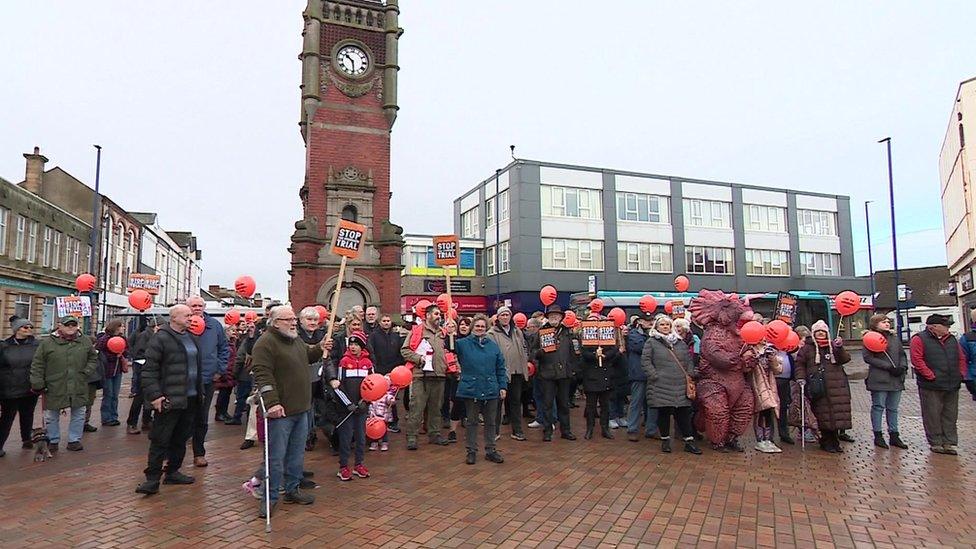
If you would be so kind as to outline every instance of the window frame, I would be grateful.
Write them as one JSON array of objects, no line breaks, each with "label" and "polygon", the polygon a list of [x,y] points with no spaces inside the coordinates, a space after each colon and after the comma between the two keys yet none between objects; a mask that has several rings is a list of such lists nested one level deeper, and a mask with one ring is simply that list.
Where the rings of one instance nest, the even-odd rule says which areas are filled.
[{"label": "window frame", "polygon": [[[544,270],[592,271],[603,271],[605,259],[604,241],[597,240],[556,238],[541,238],[542,251],[540,262]],[[547,257],[549,262],[547,267]]]},{"label": "window frame", "polygon": [[479,206],[475,206],[461,214],[461,220],[462,238],[481,238],[479,215],[480,215]]},{"label": "window frame", "polygon": [[53,229],[49,226],[45,225],[44,228],[42,240],[42,244],[41,263],[42,267],[49,268],[51,264],[51,251]]},{"label": "window frame", "polygon": [[[734,249],[721,247],[709,246],[686,246],[685,251],[686,271],[690,273],[714,275],[735,275],[735,266]],[[715,257],[720,250],[724,258],[719,262]],[[711,272],[708,269],[710,264],[712,268]],[[721,263],[721,271],[718,269]]]},{"label": "window frame", "polygon": [[[789,252],[783,250],[761,249],[745,249],[745,275],[753,276],[790,277],[790,271]],[[756,254],[760,256],[757,270]],[[765,269],[768,263],[769,269]],[[779,272],[775,272],[778,268]]]},{"label": "window frame", "polygon": [[9,220],[11,211],[8,208],[0,207],[0,256],[6,255],[7,251]]},{"label": "window frame", "polygon": [[670,244],[658,243],[618,241],[618,271],[624,273],[668,273],[673,272],[673,248]]}]

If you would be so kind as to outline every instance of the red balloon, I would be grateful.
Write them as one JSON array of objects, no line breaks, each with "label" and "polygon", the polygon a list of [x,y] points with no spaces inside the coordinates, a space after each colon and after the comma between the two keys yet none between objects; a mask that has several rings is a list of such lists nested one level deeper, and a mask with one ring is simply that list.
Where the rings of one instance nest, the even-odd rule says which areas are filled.
[{"label": "red balloon", "polygon": [[111,352],[117,355],[121,355],[125,351],[126,347],[126,341],[123,337],[115,336],[109,339],[106,343],[106,348]]},{"label": "red balloon", "polygon": [[392,385],[398,388],[403,388],[409,386],[412,381],[412,371],[406,366],[402,365],[396,367],[390,372],[389,377]]},{"label": "red balloon", "polygon": [[885,352],[887,349],[888,344],[887,339],[883,334],[875,331],[868,331],[864,333],[862,340],[864,347],[871,351],[876,353]]},{"label": "red balloon", "polygon": [[206,324],[203,318],[199,316],[190,316],[190,324],[188,330],[194,335],[199,336],[203,334],[206,328]]},{"label": "red balloon", "polygon": [[381,398],[389,390],[389,383],[383,375],[375,373],[367,376],[361,383],[360,390],[360,394],[363,399],[369,402],[373,402]]},{"label": "red balloon", "polygon": [[92,275],[88,273],[83,273],[76,277],[75,286],[78,292],[90,292],[94,290],[96,286],[96,278]]},{"label": "red balloon", "polygon": [[761,323],[754,321],[749,321],[740,328],[740,334],[744,342],[751,345],[760,343],[764,338],[766,334],[766,329]]},{"label": "red balloon", "polygon": [[432,303],[426,299],[422,299],[416,303],[414,307],[414,314],[421,319],[426,319],[426,310]]},{"label": "red balloon", "polygon": [[328,320],[330,315],[328,310],[324,306],[320,305],[315,305],[314,309],[318,312],[320,325],[325,324]]},{"label": "red balloon", "polygon": [[237,278],[234,284],[235,291],[243,298],[248,299],[254,295],[256,288],[256,283],[252,277],[245,275]]},{"label": "red balloon", "polygon": [[452,320],[456,320],[459,318],[459,314],[457,310],[453,308],[448,310],[446,314],[447,318],[448,318]]},{"label": "red balloon", "polygon": [[620,328],[626,324],[627,316],[625,311],[620,308],[616,307],[611,309],[607,316],[613,321],[616,327]]},{"label": "red balloon", "polygon": [[436,299],[436,303],[438,307],[442,312],[446,314],[451,307],[452,303],[452,299],[445,293],[441,293]]},{"label": "red balloon", "polygon": [[136,289],[129,295],[128,300],[129,304],[135,309],[141,312],[150,309],[153,303],[153,298],[147,291],[140,289]]},{"label": "red balloon", "polygon": [[562,323],[565,327],[570,328],[575,327],[578,321],[577,316],[575,312],[571,310],[567,310],[564,314]]},{"label": "red balloon", "polygon": [[244,317],[245,322],[250,323],[251,323],[255,322],[257,318],[257,313],[254,311],[250,311],[250,310],[245,312]]},{"label": "red balloon", "polygon": [[834,300],[834,308],[843,316],[849,316],[855,314],[860,308],[860,297],[855,293],[851,291],[844,291],[837,295]]},{"label": "red balloon", "polygon": [[528,361],[527,366],[527,374],[529,378],[530,378],[535,375],[536,371],[536,367],[534,363]]},{"label": "red balloon", "polygon": [[684,275],[679,275],[674,279],[674,283],[675,287],[678,292],[685,292],[689,289],[690,285],[690,280]]},{"label": "red balloon", "polygon": [[781,320],[777,319],[770,322],[766,325],[766,339],[778,347],[778,346],[784,342],[790,332],[792,331],[788,324]]},{"label": "red balloon", "polygon": [[599,298],[595,298],[590,302],[589,307],[590,311],[599,315],[603,310],[605,306],[604,302]]},{"label": "red balloon", "polygon": [[545,285],[540,291],[540,302],[547,307],[555,302],[557,298],[558,293],[555,287],[551,285]]},{"label": "red balloon", "polygon": [[384,419],[377,417],[369,417],[366,422],[365,431],[368,438],[372,440],[381,440],[387,431],[387,426]]},{"label": "red balloon", "polygon": [[641,297],[639,301],[639,306],[642,312],[649,313],[654,313],[657,308],[657,304],[656,299],[650,295],[646,295]]},{"label": "red balloon", "polygon": [[673,311],[673,304],[671,301],[667,301],[664,305],[664,310],[666,314],[671,314]]},{"label": "red balloon", "polygon": [[241,319],[241,313],[233,308],[225,313],[224,318],[224,323],[227,325],[235,325],[239,323]]},{"label": "red balloon", "polygon": [[515,325],[520,329],[524,329],[527,324],[527,316],[523,313],[519,312],[514,314],[512,318]]},{"label": "red balloon", "polygon": [[791,352],[799,348],[800,342],[800,337],[794,330],[790,330],[785,337],[783,342],[776,344],[774,344],[780,351]]}]

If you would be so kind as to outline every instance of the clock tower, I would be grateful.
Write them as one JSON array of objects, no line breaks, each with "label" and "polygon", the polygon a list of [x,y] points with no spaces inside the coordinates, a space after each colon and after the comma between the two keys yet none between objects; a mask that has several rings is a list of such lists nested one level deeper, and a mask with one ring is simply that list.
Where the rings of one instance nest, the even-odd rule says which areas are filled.
[{"label": "clock tower", "polygon": [[402,228],[390,222],[390,134],[397,115],[397,42],[403,30],[398,26],[398,0],[309,0],[304,16],[300,127],[306,148],[304,183],[299,192],[304,210],[291,238],[290,302],[297,308],[317,303],[329,307],[336,288],[340,258],[330,253],[332,235],[339,219],[349,219],[369,228],[360,256],[347,264],[337,315],[356,305],[380,304],[382,311],[396,313],[400,304],[403,237]]}]

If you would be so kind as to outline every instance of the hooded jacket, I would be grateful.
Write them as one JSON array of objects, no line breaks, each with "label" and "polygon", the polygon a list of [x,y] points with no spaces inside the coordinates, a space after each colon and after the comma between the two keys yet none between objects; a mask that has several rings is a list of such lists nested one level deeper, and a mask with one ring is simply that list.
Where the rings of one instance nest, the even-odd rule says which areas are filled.
[{"label": "hooded jacket", "polygon": [[75,338],[70,340],[62,337],[59,332],[55,332],[40,342],[31,364],[30,381],[32,389],[46,392],[45,410],[57,410],[87,406],[89,402],[88,393],[89,389],[88,380],[97,369],[97,354],[89,337],[79,333]]},{"label": "hooded jacket", "polygon": [[[694,379],[697,373],[690,352],[684,341],[680,339],[671,344],[666,337],[655,330],[651,329],[642,354],[642,366],[647,378],[646,399],[649,408],[677,407],[691,407],[692,401],[686,397],[686,374]],[[676,362],[675,356],[681,363]]]},{"label": "hooded jacket", "polygon": [[[445,378],[447,369],[445,353],[446,349],[443,331],[437,328],[432,328],[425,322],[417,332],[415,337],[412,331],[411,336],[405,339],[401,347],[401,354],[404,359],[416,365],[412,370],[414,380],[426,377]],[[432,363],[433,371],[422,371],[426,360],[418,351],[422,341],[426,341],[432,350]]]},{"label": "hooded jacket", "polygon": [[15,399],[29,396],[31,388],[30,377],[31,363],[40,343],[33,335],[18,341],[14,335],[0,343],[0,399]]},{"label": "hooded jacket", "polygon": [[457,399],[493,400],[500,398],[500,390],[507,389],[508,377],[504,358],[500,349],[494,341],[486,336],[478,337],[473,334],[456,341],[456,348],[461,368],[461,374],[456,394]]},{"label": "hooded jacket", "polygon": [[228,343],[224,329],[220,322],[208,314],[204,313],[203,317],[205,321],[205,331],[199,337],[198,347],[201,354],[202,372],[204,385],[212,383],[213,376],[224,371],[228,363],[229,355]]},{"label": "hooded jacket", "polygon": [[486,336],[497,344],[505,360],[508,380],[510,381],[512,375],[517,374],[528,377],[527,363],[529,358],[527,345],[524,334],[521,329],[517,328],[514,323],[510,323],[508,333],[496,322]]}]

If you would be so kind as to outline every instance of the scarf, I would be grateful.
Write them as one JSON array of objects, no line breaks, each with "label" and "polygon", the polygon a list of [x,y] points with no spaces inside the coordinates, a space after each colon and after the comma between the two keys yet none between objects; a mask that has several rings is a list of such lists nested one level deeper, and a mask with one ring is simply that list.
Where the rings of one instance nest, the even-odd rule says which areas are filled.
[{"label": "scarf", "polygon": [[824,353],[833,365],[837,363],[834,355],[832,346],[829,340],[825,338],[821,339],[814,338],[815,356],[815,362],[818,366],[821,362],[821,346],[828,350]]},{"label": "scarf", "polygon": [[76,341],[79,337],[81,332],[80,331],[71,336],[64,335],[59,329],[56,333],[57,337],[64,340],[69,342]]}]

